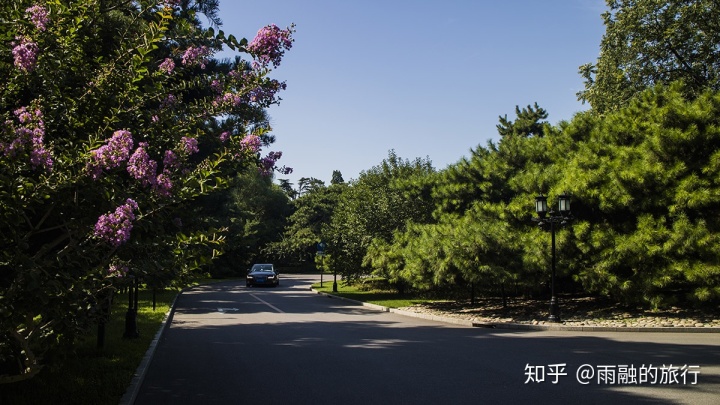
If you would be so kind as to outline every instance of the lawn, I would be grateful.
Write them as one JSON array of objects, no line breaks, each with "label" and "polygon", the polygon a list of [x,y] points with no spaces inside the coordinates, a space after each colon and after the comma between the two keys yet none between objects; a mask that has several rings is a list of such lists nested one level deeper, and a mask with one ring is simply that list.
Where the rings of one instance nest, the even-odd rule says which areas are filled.
[{"label": "lawn", "polygon": [[404,294],[400,294],[396,291],[387,287],[380,279],[367,279],[362,282],[355,284],[346,284],[342,282],[338,282],[338,292],[332,293],[333,281],[330,276],[328,281],[324,281],[322,287],[319,283],[313,284],[312,288],[320,292],[329,293],[346,298],[378,305],[390,308],[397,308],[411,306],[417,304],[424,304],[436,301],[427,298],[421,295],[412,293]]},{"label": "lawn", "polygon": [[125,314],[127,310],[127,296],[118,296],[114,301],[110,321],[107,325],[104,349],[97,349],[97,329],[91,330],[85,339],[77,344],[74,352],[58,366],[44,369],[40,374],[29,380],[12,384],[0,385],[0,404],[26,405],[48,404],[59,405],[63,404],[84,405],[117,404],[129,386],[133,376],[178,292],[168,290],[157,293],[156,311],[152,309],[152,291],[140,290],[137,321],[140,337],[133,339],[124,339],[122,336],[125,329]]}]

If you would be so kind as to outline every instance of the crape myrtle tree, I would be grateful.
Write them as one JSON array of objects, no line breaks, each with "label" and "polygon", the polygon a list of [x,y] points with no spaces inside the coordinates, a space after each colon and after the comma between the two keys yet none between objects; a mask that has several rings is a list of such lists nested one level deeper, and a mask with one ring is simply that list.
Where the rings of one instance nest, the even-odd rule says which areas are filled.
[{"label": "crape myrtle tree", "polygon": [[602,15],[606,29],[600,45],[600,55],[595,63],[589,63],[580,67],[580,73],[585,79],[585,89],[577,93],[580,100],[589,102],[594,112],[603,114],[628,104],[629,100],[643,91],[657,84],[667,84],[679,80],[685,81],[684,96],[694,98],[707,89],[720,90],[720,4],[715,0],[689,0],[681,1],[659,0],[607,0],[608,11]]},{"label": "crape myrtle tree", "polygon": [[[269,176],[275,169],[280,152],[261,153],[270,129],[244,124],[243,117],[256,122],[256,112],[277,102],[276,93],[286,85],[268,77],[292,44],[292,28],[281,29],[271,24],[261,29],[252,41],[240,40],[197,24],[194,11],[212,10],[212,2],[164,1],[75,1],[49,0],[3,2],[0,6],[0,112],[2,119],[0,131],[0,382],[17,381],[35,376],[43,366],[42,354],[70,342],[104,314],[102,306],[120,281],[132,276],[172,277],[200,266],[219,251],[224,237],[220,230],[195,228],[184,214],[193,199],[225,188],[235,173],[252,167]],[[213,69],[212,54],[223,46],[249,55],[247,61],[236,60],[231,69]],[[241,123],[221,132],[223,118],[232,118]]]}]

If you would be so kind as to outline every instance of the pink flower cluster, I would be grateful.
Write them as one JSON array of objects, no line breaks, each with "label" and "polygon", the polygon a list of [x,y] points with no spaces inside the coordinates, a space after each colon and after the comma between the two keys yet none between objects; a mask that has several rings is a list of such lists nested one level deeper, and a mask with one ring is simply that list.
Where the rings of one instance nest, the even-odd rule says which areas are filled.
[{"label": "pink flower cluster", "polygon": [[223,89],[223,83],[219,80],[215,79],[211,82],[210,87],[214,93],[218,94],[222,93]]},{"label": "pink flower cluster", "polygon": [[172,58],[166,58],[159,66],[159,70],[167,74],[172,74],[175,68],[175,64]]},{"label": "pink flower cluster", "polygon": [[219,136],[219,140],[224,143],[225,142],[230,138],[230,132],[226,131],[223,131]]},{"label": "pink flower cluster", "polygon": [[33,71],[36,65],[39,48],[37,44],[27,37],[16,37],[12,44],[13,47],[12,52],[14,59],[14,65],[19,69],[25,72],[29,72]]},{"label": "pink flower cluster", "polygon": [[293,40],[292,37],[292,28],[282,30],[273,23],[260,29],[254,39],[247,45],[247,50],[256,57],[259,67],[267,67],[271,62],[275,68],[279,66],[285,51],[291,49]]},{"label": "pink flower cluster", "polygon": [[[52,170],[53,162],[51,154],[45,147],[44,142],[45,129],[42,112],[39,109],[31,110],[26,107],[21,107],[13,112],[20,125],[15,128],[14,132],[15,138],[11,143],[7,145],[0,143],[0,151],[4,152],[5,156],[13,157],[20,153],[29,152],[30,158],[30,162],[34,168],[41,166],[48,170]],[[9,129],[13,127],[13,121],[4,122]]]},{"label": "pink flower cluster", "polygon": [[170,176],[171,169],[179,166],[177,156],[171,151],[166,151],[163,161],[164,168],[162,173],[157,174],[158,165],[156,161],[151,159],[147,151],[148,144],[142,141],[128,161],[127,170],[132,177],[141,182],[145,186],[149,186],[159,195],[165,197],[170,197],[173,185]]},{"label": "pink flower cluster", "polygon": [[261,140],[258,136],[254,135],[248,135],[242,139],[240,143],[243,151],[248,151],[251,153],[256,153],[260,150],[261,146]]},{"label": "pink flower cluster", "polygon": [[191,46],[184,52],[182,59],[182,64],[188,66],[200,65],[201,69],[205,69],[206,57],[212,53],[211,49],[206,46],[197,47]]},{"label": "pink flower cluster", "polygon": [[27,16],[33,24],[38,31],[42,32],[46,30],[47,23],[49,22],[48,12],[46,8],[39,5],[35,5],[30,7],[25,10]]},{"label": "pink flower cluster", "polygon": [[100,216],[94,228],[94,235],[99,238],[109,243],[114,247],[118,247],[129,240],[135,218],[134,211],[138,209],[137,203],[133,200],[128,198],[125,204],[118,206],[115,211]]},{"label": "pink flower cluster", "polygon": [[134,178],[146,186],[151,186],[156,182],[157,162],[150,159],[150,157],[146,150],[148,144],[144,142],[141,142],[128,160],[127,169],[128,173]]},{"label": "pink flower cluster", "polygon": [[240,107],[246,99],[242,95],[229,92],[217,97],[213,102],[213,105],[216,107],[222,106],[231,107]]},{"label": "pink flower cluster", "polygon": [[198,140],[194,138],[188,137],[185,137],[181,138],[181,144],[184,151],[189,155],[199,152],[198,144]]},{"label": "pink flower cluster", "polygon": [[147,151],[148,143],[140,142],[134,152],[130,154],[134,144],[131,133],[125,130],[120,130],[115,132],[105,145],[91,152],[91,158],[86,167],[88,172],[93,180],[97,180],[102,176],[103,170],[109,170],[119,167],[127,161],[126,169],[130,176],[139,181],[142,185],[150,187],[161,196],[169,197],[172,186],[169,174],[170,170],[179,166],[177,156],[171,151],[165,151],[163,174],[157,175],[158,163],[151,159]]},{"label": "pink flower cluster", "polygon": [[[274,152],[270,151],[268,155],[260,160],[260,164],[258,169],[262,175],[266,176],[270,175],[274,171],[276,167],[276,163],[282,156],[282,152]],[[289,174],[293,172],[291,168],[284,167],[278,170],[284,174]]]},{"label": "pink flower cluster", "polygon": [[113,136],[108,140],[106,144],[91,152],[91,160],[87,165],[87,169],[93,179],[96,180],[101,176],[103,170],[110,170],[118,167],[129,158],[131,150],[134,144],[131,133],[125,130],[119,130],[114,132]]},{"label": "pink flower cluster", "polygon": [[179,163],[177,155],[171,150],[166,150],[164,154],[163,163],[163,167],[164,171],[169,171],[174,169],[179,168]]},{"label": "pink flower cluster", "polygon": [[249,92],[248,97],[250,102],[254,102],[266,108],[277,101],[275,97],[277,92],[281,90],[285,90],[287,86],[285,82],[279,82],[274,79],[262,86],[259,86]]},{"label": "pink flower cluster", "polygon": [[170,197],[173,185],[167,171],[164,171],[156,177],[156,181],[153,185],[153,190],[159,195],[165,197]]}]

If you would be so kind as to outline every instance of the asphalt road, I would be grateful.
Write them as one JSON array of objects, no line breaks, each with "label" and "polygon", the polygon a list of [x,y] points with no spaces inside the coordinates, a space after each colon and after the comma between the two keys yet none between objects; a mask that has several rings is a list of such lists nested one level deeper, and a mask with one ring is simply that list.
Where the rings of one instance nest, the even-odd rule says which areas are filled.
[{"label": "asphalt road", "polygon": [[285,276],[279,288],[246,288],[243,283],[224,283],[198,287],[180,295],[171,321],[158,345],[134,404],[483,404],[488,403],[581,404],[720,404],[720,335],[701,333],[600,333],[498,330],[457,326],[378,311],[308,291],[314,276]]}]

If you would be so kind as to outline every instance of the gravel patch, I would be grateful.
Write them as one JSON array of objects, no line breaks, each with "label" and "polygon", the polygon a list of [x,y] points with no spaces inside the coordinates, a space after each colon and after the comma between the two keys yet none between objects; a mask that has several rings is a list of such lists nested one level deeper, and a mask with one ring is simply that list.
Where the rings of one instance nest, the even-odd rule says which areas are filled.
[{"label": "gravel patch", "polygon": [[[586,297],[560,300],[560,311],[561,325],[580,327],[642,328],[720,328],[720,311],[672,308],[653,311],[637,308],[628,308],[595,298]],[[469,321],[478,324],[499,324],[504,323],[534,325],[559,325],[547,321],[548,301],[532,300],[511,300],[504,308],[500,299],[479,299],[473,304],[466,302],[442,301],[399,308],[403,311]]]}]

